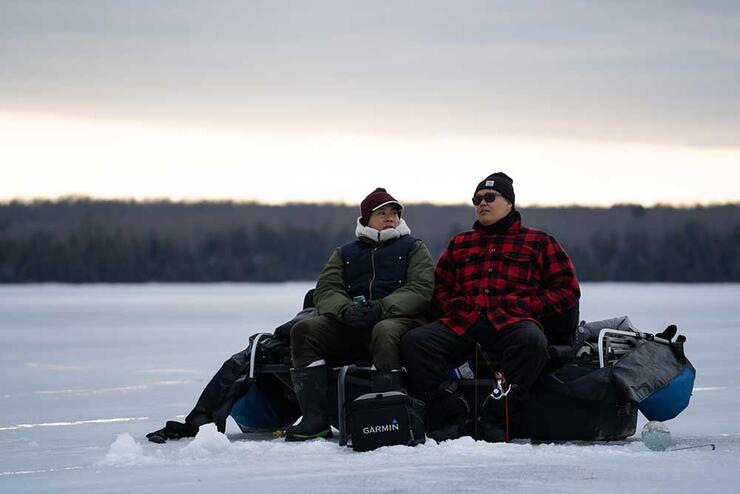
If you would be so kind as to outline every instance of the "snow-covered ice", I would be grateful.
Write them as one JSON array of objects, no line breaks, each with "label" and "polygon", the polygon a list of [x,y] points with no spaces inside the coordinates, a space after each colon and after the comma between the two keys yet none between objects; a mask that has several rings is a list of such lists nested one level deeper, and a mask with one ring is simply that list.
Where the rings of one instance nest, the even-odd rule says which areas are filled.
[{"label": "snow-covered ice", "polygon": [[308,283],[61,286],[57,285],[0,286],[0,493],[47,492],[201,492],[218,488],[221,492],[594,492],[737,492],[740,481],[740,382],[740,330],[740,285],[583,284],[582,318],[593,320],[625,314],[642,330],[655,332],[674,322],[688,338],[685,350],[699,372],[690,408],[668,423],[674,448],[712,443],[717,447],[659,452],[648,450],[640,439],[641,417],[636,435],[624,442],[600,444],[489,444],[465,438],[436,445],[433,440],[415,448],[389,447],[361,454],[338,446],[336,440],[293,444],[265,434],[245,435],[230,421],[226,437],[207,425],[196,438],[159,445],[147,442],[145,434],[188,412],[208,379],[228,356],[246,346],[250,334],[269,330],[298,311]]}]

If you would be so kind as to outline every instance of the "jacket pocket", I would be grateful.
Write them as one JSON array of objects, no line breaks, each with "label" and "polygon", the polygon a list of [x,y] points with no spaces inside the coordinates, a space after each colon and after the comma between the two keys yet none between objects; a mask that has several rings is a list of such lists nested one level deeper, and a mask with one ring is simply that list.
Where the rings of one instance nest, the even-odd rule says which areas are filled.
[{"label": "jacket pocket", "polygon": [[527,288],[531,286],[533,282],[532,273],[533,275],[533,262],[529,257],[519,256],[512,254],[503,254],[502,259],[503,265],[502,276],[506,279],[508,283],[516,287]]},{"label": "jacket pocket", "polygon": [[462,265],[472,264],[481,262],[483,258],[483,254],[475,252],[477,253],[470,253],[460,256],[457,261],[457,264]]},{"label": "jacket pocket", "polygon": [[479,279],[483,261],[483,256],[479,253],[471,253],[460,256],[456,261],[455,280],[465,289],[470,289],[469,283]]}]

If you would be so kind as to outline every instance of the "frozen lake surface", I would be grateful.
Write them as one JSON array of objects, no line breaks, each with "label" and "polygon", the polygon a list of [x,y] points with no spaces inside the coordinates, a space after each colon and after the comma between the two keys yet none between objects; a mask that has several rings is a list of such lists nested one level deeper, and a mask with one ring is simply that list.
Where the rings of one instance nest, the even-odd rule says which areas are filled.
[{"label": "frozen lake surface", "polygon": [[233,421],[227,425],[227,438],[207,428],[192,440],[156,445],[145,440],[145,434],[190,410],[205,383],[227,357],[245,347],[251,333],[271,330],[298,311],[309,283],[278,284],[62,285],[0,286],[0,493],[47,492],[286,492],[647,492],[739,492],[740,478],[740,285],[583,284],[581,319],[594,320],[627,314],[642,331],[656,332],[673,322],[688,339],[685,350],[698,372],[691,406],[668,424],[676,447],[715,443],[716,451],[706,448],[669,452],[650,452],[638,438],[644,419],[638,421],[638,433],[628,441],[608,444],[490,444],[464,439],[437,444],[432,441],[415,448],[393,447],[357,454],[331,440],[292,445],[271,437],[241,434]]}]

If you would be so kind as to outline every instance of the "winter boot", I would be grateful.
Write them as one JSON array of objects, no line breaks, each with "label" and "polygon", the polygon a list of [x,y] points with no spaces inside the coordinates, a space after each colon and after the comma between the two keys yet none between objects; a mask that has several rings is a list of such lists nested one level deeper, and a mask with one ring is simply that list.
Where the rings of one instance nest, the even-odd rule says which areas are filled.
[{"label": "winter boot", "polygon": [[327,370],[325,364],[313,367],[295,368],[290,370],[295,393],[303,415],[299,423],[285,428],[285,441],[303,441],[316,438],[328,438],[332,436],[327,406]]},{"label": "winter boot", "polygon": [[427,395],[427,422],[429,431],[427,436],[439,442],[458,438],[465,435],[470,422],[470,409],[465,399],[458,391],[458,384],[454,381],[448,380],[441,384],[437,390]]},{"label": "winter boot", "polygon": [[381,393],[389,391],[402,391],[402,370],[373,370],[371,373],[371,391],[374,393]]}]

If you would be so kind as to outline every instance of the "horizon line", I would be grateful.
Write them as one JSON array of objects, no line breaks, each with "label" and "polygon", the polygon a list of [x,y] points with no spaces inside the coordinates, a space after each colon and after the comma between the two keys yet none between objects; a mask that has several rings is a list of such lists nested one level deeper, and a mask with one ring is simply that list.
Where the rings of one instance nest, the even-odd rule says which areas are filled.
[{"label": "horizon line", "polygon": [[[272,207],[298,206],[305,205],[348,207],[358,207],[358,204],[352,204],[341,201],[277,201],[273,202],[244,198],[191,198],[147,197],[93,196],[82,194],[64,194],[56,196],[38,196],[29,198],[19,197],[0,197],[0,206],[15,204],[30,205],[48,202],[56,203],[75,202],[113,202],[142,204],[170,203],[185,205],[208,204],[223,204],[252,205]],[[557,204],[517,203],[516,209],[574,208],[597,209],[608,209],[618,207],[639,207],[647,209],[660,208],[685,209],[693,209],[715,207],[736,206],[740,207],[740,198],[734,201],[726,201],[681,203],[661,202],[647,203],[615,202],[607,205],[599,204],[563,203]],[[473,207],[467,202],[443,202],[420,201],[402,203],[409,206],[455,207],[466,206]]]}]

